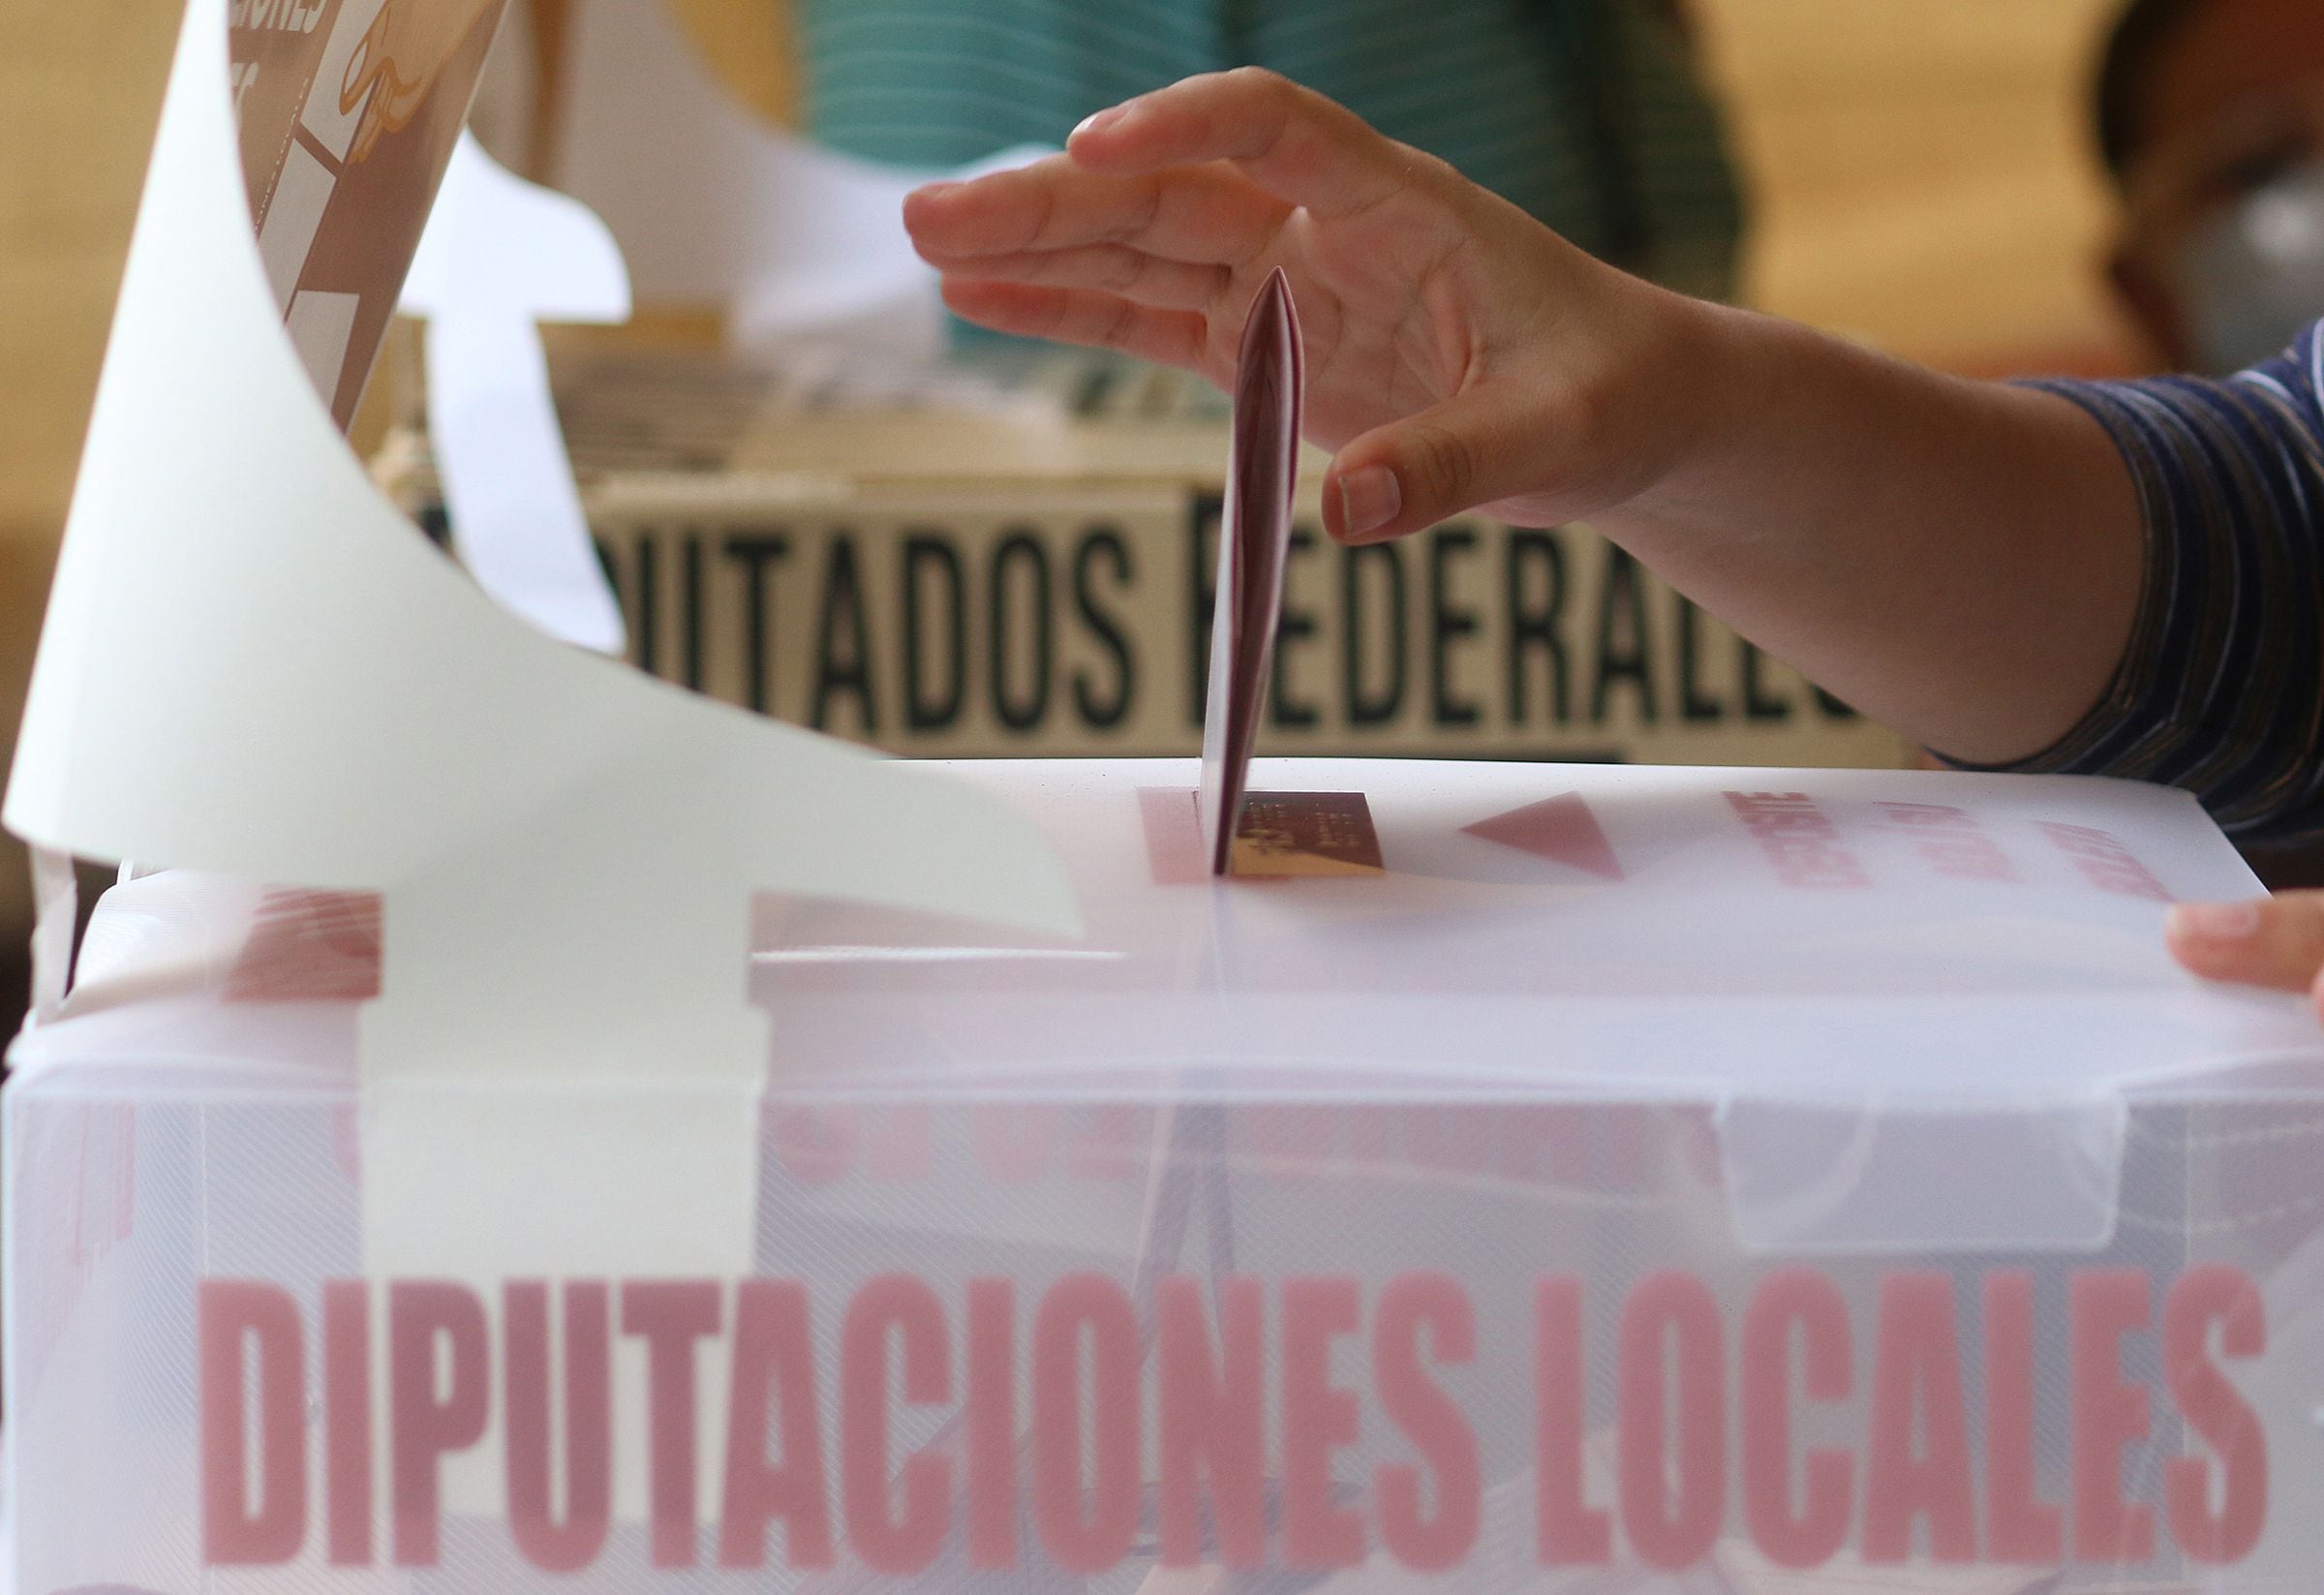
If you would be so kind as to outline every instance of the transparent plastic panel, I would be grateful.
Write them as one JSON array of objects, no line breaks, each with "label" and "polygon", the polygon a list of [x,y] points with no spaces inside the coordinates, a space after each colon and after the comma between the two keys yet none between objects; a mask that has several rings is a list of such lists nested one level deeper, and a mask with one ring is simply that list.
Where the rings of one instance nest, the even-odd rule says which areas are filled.
[{"label": "transparent plastic panel", "polygon": [[1087,939],[1051,941],[816,903],[762,899],[746,975],[774,1037],[764,1084],[729,1100],[640,1058],[633,1078],[358,1085],[355,1014],[377,982],[378,903],[157,874],[109,895],[91,934],[101,953],[62,1018],[20,1038],[6,1097],[9,1416],[22,1595],[119,1586],[166,1595],[396,1590],[1547,1590],[1575,1595],[2312,1595],[2324,1525],[2300,1504],[2324,1478],[2324,1072],[2303,1003],[2204,991],[2167,966],[2156,939],[2164,896],[2230,896],[2248,884],[2224,842],[2174,795],[2100,783],[1478,766],[1261,764],[1254,783],[1295,842],[1306,794],[1361,794],[1378,863],[1361,872],[1208,882],[1182,873],[1190,764],[969,767],[1042,825],[1091,909]]},{"label": "transparent plastic panel", "polygon": [[[8,1094],[12,1180],[11,1415],[25,1595],[113,1585],[162,1592],[704,1588],[1131,1590],[1208,1568],[1206,1587],[1597,1591],[2309,1591],[2324,1534],[2298,1503],[2324,1476],[2316,1411],[2324,1228],[2311,1193],[2324,1108],[2149,1106],[2129,1116],[2118,1229],[2095,1250],[1773,1255],[1737,1242],[1711,1112],[1680,1104],[840,1100],[769,1098],[762,1118],[752,1260],[745,1275],[457,1281],[365,1272],[350,1091],[185,1089],[94,1064]],[[625,1473],[647,1484],[637,1512],[620,1507]]]}]

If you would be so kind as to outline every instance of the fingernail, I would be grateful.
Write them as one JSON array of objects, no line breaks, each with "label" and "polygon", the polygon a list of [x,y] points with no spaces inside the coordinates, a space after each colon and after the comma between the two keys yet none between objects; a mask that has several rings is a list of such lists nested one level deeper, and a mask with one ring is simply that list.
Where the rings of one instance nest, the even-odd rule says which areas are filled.
[{"label": "fingernail", "polygon": [[1344,536],[1351,539],[1361,537],[1391,522],[1401,508],[1401,488],[1392,470],[1384,465],[1372,465],[1345,475],[1338,480]]},{"label": "fingernail", "polygon": [[951,180],[939,180],[924,184],[914,191],[915,197],[924,199],[940,199],[966,185],[959,181]]},{"label": "fingernail", "polygon": [[1101,132],[1119,123],[1129,108],[1127,105],[1118,105],[1090,114],[1079,123],[1073,131],[1072,138]]},{"label": "fingernail", "polygon": [[2180,904],[2170,909],[2168,930],[2172,935],[2204,941],[2230,942],[2248,940],[2257,934],[2261,925],[2261,914],[2257,903],[2245,902],[2229,904]]}]

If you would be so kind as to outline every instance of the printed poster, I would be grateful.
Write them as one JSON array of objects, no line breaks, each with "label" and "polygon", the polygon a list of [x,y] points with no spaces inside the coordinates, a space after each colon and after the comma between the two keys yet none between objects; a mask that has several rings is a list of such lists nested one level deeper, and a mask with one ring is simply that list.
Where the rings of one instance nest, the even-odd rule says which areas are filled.
[{"label": "printed poster", "polygon": [[433,199],[455,145],[502,12],[505,0],[233,0],[229,12],[230,78],[239,124],[245,179],[267,278],[301,360],[341,428],[349,426],[390,320]]}]

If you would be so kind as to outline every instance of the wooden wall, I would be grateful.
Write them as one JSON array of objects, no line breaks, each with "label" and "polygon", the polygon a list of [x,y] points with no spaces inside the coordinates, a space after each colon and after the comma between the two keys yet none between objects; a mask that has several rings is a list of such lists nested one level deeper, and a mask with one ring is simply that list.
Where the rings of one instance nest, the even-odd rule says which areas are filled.
[{"label": "wooden wall", "polygon": [[[0,747],[12,745],[62,518],[67,504],[176,27],[180,0],[7,0],[0,4]],[[0,843],[0,1004],[20,978],[18,950],[29,926],[30,898],[21,852]]]},{"label": "wooden wall", "polygon": [[2087,78],[2096,47],[2121,0],[1693,0],[1758,200],[1747,291],[1765,308],[1865,336],[1903,354],[1975,370],[2119,367],[2128,353],[2098,282],[2111,207],[2094,153]]}]

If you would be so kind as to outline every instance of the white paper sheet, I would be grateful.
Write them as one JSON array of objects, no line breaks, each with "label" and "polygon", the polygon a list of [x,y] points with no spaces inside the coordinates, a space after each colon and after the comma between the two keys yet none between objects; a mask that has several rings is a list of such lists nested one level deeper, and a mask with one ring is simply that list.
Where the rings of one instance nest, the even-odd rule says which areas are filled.
[{"label": "white paper sheet", "polygon": [[425,336],[429,439],[456,553],[481,586],[505,607],[561,640],[610,655],[624,652],[625,629],[618,603],[596,557],[556,412],[537,322],[619,323],[631,312],[627,279],[618,245],[600,221],[574,199],[522,180],[493,161],[471,133],[462,133],[404,289],[402,309],[429,319]]},{"label": "white paper sheet", "polygon": [[20,738],[6,818],[27,840],[94,857],[149,859],[299,884],[385,889],[385,997],[365,1015],[365,1065],[374,1076],[484,1073],[620,1077],[646,1070],[751,1078],[763,1058],[763,1024],[742,1001],[748,896],[754,887],[869,900],[1058,930],[1075,922],[1064,875],[1029,825],[994,800],[810,734],[755,720],[549,642],[496,609],[378,497],[316,401],[277,320],[241,199],[225,70],[224,0],[190,5]]},{"label": "white paper sheet", "polygon": [[[892,358],[931,359],[944,351],[945,323],[934,273],[914,252],[902,221],[902,199],[918,183],[949,173],[882,166],[831,153],[755,119],[706,72],[661,0],[584,0],[574,8],[567,58],[567,105],[587,112],[567,115],[552,180],[604,218],[624,246],[640,298],[726,308],[732,341],[751,349],[836,338]],[[980,171],[1024,164],[1044,151],[1013,148],[972,169]]]}]

